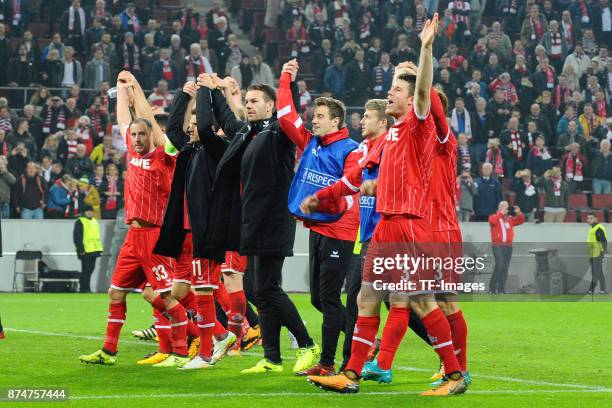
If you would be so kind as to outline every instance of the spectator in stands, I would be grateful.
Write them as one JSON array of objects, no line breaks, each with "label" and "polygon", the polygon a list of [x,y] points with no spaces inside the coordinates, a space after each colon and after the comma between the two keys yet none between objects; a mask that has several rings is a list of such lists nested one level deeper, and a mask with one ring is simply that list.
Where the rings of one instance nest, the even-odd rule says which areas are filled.
[{"label": "spectator in stands", "polygon": [[19,176],[23,174],[26,168],[28,162],[32,161],[34,159],[29,153],[27,148],[23,142],[19,142],[11,149],[11,154],[8,158],[8,168],[11,173],[16,176]]},{"label": "spectator in stands", "polygon": [[36,143],[37,151],[40,151],[44,142],[44,138],[42,134],[42,121],[39,117],[35,115],[34,111],[34,107],[31,105],[24,105],[23,111],[24,117],[28,124],[29,131],[33,137]]},{"label": "spectator in stands", "polygon": [[71,113],[65,105],[60,97],[54,96],[47,100],[47,102],[44,106],[41,113],[41,117],[43,120],[43,135],[53,134],[59,130],[65,130],[67,120]]},{"label": "spectator in stands", "polygon": [[4,2],[4,13],[5,21],[10,22],[9,26],[12,34],[15,37],[20,37],[25,29],[28,27],[30,20],[29,2],[26,0],[14,0],[10,2]]},{"label": "spectator in stands", "polygon": [[85,11],[81,6],[81,0],[73,0],[71,6],[63,13],[60,24],[60,31],[67,45],[72,46],[79,55],[83,50],[83,44],[85,37],[85,32],[87,28],[87,17]]},{"label": "spectator in stands", "polygon": [[110,66],[104,59],[104,55],[102,49],[98,48],[95,48],[93,54],[93,59],[86,63],[84,74],[84,87],[91,89],[99,89],[102,81],[110,81],[111,72]]},{"label": "spectator in stands", "polygon": [[497,178],[504,178],[504,160],[506,159],[506,155],[505,151],[501,149],[500,142],[499,138],[490,138],[487,144],[487,150],[485,154],[484,162],[491,164],[493,168],[492,177]]},{"label": "spectator in stands", "polygon": [[101,211],[103,219],[112,219],[116,218],[117,211],[124,206],[122,197],[123,191],[123,181],[119,174],[118,168],[115,164],[111,163],[107,165],[106,171],[106,175],[99,189],[101,198]]},{"label": "spectator in stands", "polygon": [[10,218],[11,214],[11,188],[15,185],[16,181],[16,177],[8,170],[8,161],[5,155],[0,155],[0,219],[6,219]]},{"label": "spectator in stands", "polygon": [[153,106],[160,107],[163,109],[168,109],[172,103],[173,97],[168,90],[168,82],[163,79],[158,81],[157,86],[154,91],[150,95],[148,99],[149,103]]},{"label": "spectator in stands", "polygon": [[185,68],[184,81],[182,82],[194,82],[199,74],[205,73],[209,74],[213,72],[212,67],[207,59],[202,55],[200,45],[195,43],[190,45],[190,55],[185,58],[183,64]]},{"label": "spectator in stands", "polygon": [[65,173],[63,169],[63,165],[61,161],[55,161],[52,163],[51,170],[51,177],[48,185],[52,185],[56,180],[61,178]]},{"label": "spectator in stands", "polygon": [[75,185],[71,176],[65,173],[61,178],[57,179],[49,188],[49,195],[46,208],[46,218],[53,219],[62,219],[67,218],[68,209],[72,199],[72,195],[75,191]]},{"label": "spectator in stands", "polygon": [[[92,50],[94,50],[97,48],[101,49],[103,54],[103,58],[106,63],[108,63],[111,70],[118,68],[117,46],[112,40],[111,34],[109,32],[105,32],[102,36],[102,40],[92,46]],[[95,50],[94,54],[95,56]]]},{"label": "spectator in stands", "polygon": [[535,222],[535,213],[539,205],[539,197],[536,186],[535,180],[532,176],[531,172],[528,168],[523,170],[517,170],[515,177],[510,186],[511,191],[515,192],[515,198],[514,202],[521,210],[525,215],[527,222]]},{"label": "spectator in stands", "polygon": [[584,28],[582,40],[584,52],[592,58],[598,54],[598,45],[595,38],[592,28]]},{"label": "spectator in stands", "polygon": [[121,47],[121,55],[120,57],[122,69],[130,71],[141,83],[142,81],[142,62],[141,49],[134,41],[134,34],[129,31],[125,33],[124,41]]},{"label": "spectator in stands", "polygon": [[341,54],[337,54],[334,58],[334,64],[327,68],[324,74],[324,89],[331,92],[334,98],[341,99],[343,98],[345,92],[346,82],[346,78],[343,65],[343,58]]},{"label": "spectator in stands", "polygon": [[286,38],[289,43],[291,50],[290,54],[291,58],[305,58],[310,52],[309,44],[308,35],[307,31],[303,24],[302,20],[299,18],[295,18],[291,27],[287,31]]},{"label": "spectator in stands", "polygon": [[534,79],[534,87],[537,93],[540,94],[545,90],[553,90],[557,85],[557,77],[554,69],[549,65],[549,61],[546,57],[541,59],[538,68],[533,77]]},{"label": "spectator in stands", "polygon": [[567,182],[562,177],[560,167],[554,167],[545,172],[543,176],[539,177],[537,185],[545,193],[544,206],[544,222],[555,222],[559,223],[564,221],[569,205],[569,187]]},{"label": "spectator in stands", "polygon": [[175,63],[170,58],[170,54],[169,49],[165,47],[160,49],[160,56],[159,60],[153,63],[152,68],[151,80],[155,83],[159,83],[160,80],[165,80],[169,89],[176,89],[180,80],[180,75],[179,70]]},{"label": "spectator in stands", "polygon": [[501,201],[498,206],[497,211],[488,218],[491,230],[492,246],[493,253],[495,260],[495,267],[489,283],[489,293],[498,294],[505,294],[505,286],[512,255],[512,245],[514,237],[514,227],[525,223],[525,217],[522,213],[520,207],[516,205],[513,207],[514,211],[514,215],[509,215],[509,205],[507,201]]},{"label": "spectator in stands", "polygon": [[19,178],[14,190],[14,206],[16,213],[18,213],[22,219],[43,219],[43,209],[45,208],[48,191],[47,186],[41,176],[37,174],[37,166],[35,162],[31,161],[27,163],[25,171]]},{"label": "spectator in stands", "polygon": [[8,142],[6,139],[6,133],[4,130],[0,129],[0,156],[7,156],[11,153],[12,149],[12,147]]},{"label": "spectator in stands", "polygon": [[587,144],[585,139],[580,135],[578,131],[578,127],[576,121],[572,120],[573,121],[569,121],[566,132],[562,133],[559,137],[557,142],[557,146],[558,150],[564,153],[569,150],[570,145],[576,143],[579,145],[581,153],[586,151]]},{"label": "spectator in stands", "polygon": [[199,41],[200,40],[209,38],[208,37],[208,31],[209,31],[205,16],[200,16],[198,20],[198,24],[195,30],[197,32]]},{"label": "spectator in stands", "polygon": [[[225,70],[225,74],[229,74],[232,68],[240,64],[241,60],[242,60],[243,52],[240,48],[237,41],[237,36],[234,34],[230,34],[228,37],[228,51],[226,64]],[[306,54],[310,51],[306,45],[300,49],[300,52]]]},{"label": "spectator in stands", "polygon": [[[327,8],[322,0],[313,0],[307,3],[305,8],[304,13],[309,25],[313,25],[318,23],[321,18],[323,23],[328,20]],[[316,17],[320,14],[320,17]]]},{"label": "spectator in stands", "polygon": [[584,137],[588,143],[595,143],[590,141],[596,134],[598,130],[604,123],[604,118],[597,116],[594,112],[593,107],[591,103],[585,103],[583,109],[583,114],[579,116],[578,120],[582,128]]},{"label": "spectator in stands", "polygon": [[74,84],[79,86],[82,84],[83,76],[83,72],[82,67],[80,62],[74,58],[75,49],[71,46],[67,46],[65,52],[65,57],[63,61],[63,76],[61,80],[61,87],[72,87]]},{"label": "spectator in stands", "polygon": [[112,157],[116,150],[115,149],[112,144],[112,135],[103,135],[102,143],[95,146],[90,155],[90,159],[92,163],[99,164],[112,160]]},{"label": "spectator in stands", "polygon": [[112,16],[111,25],[107,28],[107,32],[111,35],[111,40],[115,45],[117,50],[119,50],[125,38],[125,34],[127,31],[124,27],[122,23],[121,19],[119,15]]},{"label": "spectator in stands", "polygon": [[46,59],[41,67],[41,78],[44,85],[51,88],[56,88],[60,87],[64,72],[64,67],[57,50],[51,50],[48,54]]},{"label": "spectator in stands", "polygon": [[353,112],[350,116],[350,122],[347,127],[349,132],[349,137],[358,142],[363,141],[362,134],[361,119],[361,115],[357,112]]},{"label": "spectator in stands", "polygon": [[571,194],[572,193],[582,190],[581,186],[584,179],[585,172],[588,167],[588,161],[586,157],[580,153],[580,145],[577,143],[573,143],[569,145],[569,150],[565,153],[563,155],[560,160],[560,164],[563,179],[568,183]]},{"label": "spectator in stands", "polygon": [[549,26],[550,30],[544,34],[541,44],[546,49],[546,53],[550,60],[551,65],[555,68],[556,72],[561,72],[565,60],[567,56],[568,50],[567,44],[564,37],[562,35],[559,30],[559,25],[557,21],[551,20]]},{"label": "spectator in stands", "polygon": [[606,139],[612,142],[612,117],[608,117],[606,121],[606,128],[603,130],[602,135],[602,139]]},{"label": "spectator in stands", "polygon": [[[33,61],[28,58],[26,45],[21,44],[19,48],[17,56],[9,60],[7,70],[8,85],[14,87],[20,86],[21,87],[28,87],[33,86],[36,81],[38,75]],[[19,101],[14,100],[14,103],[23,103],[23,96],[19,96]],[[6,59],[1,61],[7,61]]]},{"label": "spectator in stands", "polygon": [[228,17],[225,10],[222,6],[222,0],[213,0],[212,5],[209,11],[205,14],[207,24],[210,31],[214,29],[217,23],[217,19],[221,17],[227,18]]},{"label": "spectator in stands", "polygon": [[147,23],[147,27],[141,31],[140,36],[140,43],[144,45],[144,36],[147,34],[151,34],[153,37],[153,42],[156,47],[161,47],[164,43],[164,37],[163,33],[160,29],[160,26],[156,19],[150,18]]},{"label": "spectator in stands", "polygon": [[407,36],[402,34],[397,39],[397,47],[391,51],[390,57],[393,64],[396,65],[404,61],[417,61],[416,51],[409,46]]},{"label": "spectator in stands", "polygon": [[139,17],[136,14],[136,8],[134,2],[128,2],[124,11],[119,15],[121,23],[124,29],[134,34],[138,34],[141,30],[141,25]]},{"label": "spectator in stands", "polygon": [[333,65],[334,57],[334,53],[332,49],[332,44],[331,40],[327,39],[323,39],[321,45],[321,49],[317,50],[313,53],[312,60],[312,68],[313,72],[317,79],[318,83],[318,88],[322,90],[323,84],[323,78],[325,71],[329,66]]},{"label": "spectator in stands", "polygon": [[612,115],[612,111],[611,107],[607,104],[605,92],[601,88],[595,93],[595,97],[593,103],[594,110],[596,115],[602,118],[605,118]]},{"label": "spectator in stands", "polygon": [[[2,23],[0,23],[0,61],[8,61],[12,54],[12,50],[11,43],[9,38],[5,32],[5,25]],[[6,85],[7,81],[6,69],[0,69],[0,83],[2,86]]]},{"label": "spectator in stands", "polygon": [[568,130],[569,122],[573,121],[576,122],[577,128],[577,133],[582,135],[582,130],[580,125],[577,119],[575,111],[573,105],[569,104],[565,107],[565,112],[563,116],[559,120],[556,126],[556,130],[557,134],[561,135]]},{"label": "spectator in stands", "polygon": [[457,190],[458,212],[458,217],[460,222],[468,222],[474,212],[474,198],[478,193],[478,189],[471,176],[471,166],[469,162],[467,163],[463,163],[460,175],[457,178]]},{"label": "spectator in stands", "polygon": [[62,59],[65,54],[65,46],[59,33],[55,33],[52,38],[52,41],[45,47],[41,56],[41,62],[45,63],[43,62],[48,59],[48,55],[52,50],[56,50],[58,54],[58,59]]},{"label": "spectator in stands", "polygon": [[32,158],[38,158],[38,149],[36,141],[29,131],[29,125],[28,121],[24,118],[19,118],[16,122],[15,129],[5,137],[9,144],[15,146],[21,141],[26,147]]},{"label": "spectator in stands", "polygon": [[520,35],[521,36],[521,40],[526,47],[529,53],[533,52],[536,46],[541,40],[543,36],[548,30],[548,24],[543,15],[540,15],[538,5],[533,4],[529,10],[529,16],[526,17],[522,24]]},{"label": "spectator in stands", "polygon": [[380,38],[376,37],[372,39],[371,44],[366,53],[366,60],[370,66],[375,67],[379,64],[383,53],[382,46],[382,42]]},{"label": "spectator in stands", "polygon": [[371,68],[365,60],[365,52],[361,49],[356,51],[354,60],[347,64],[346,69],[346,74],[347,96],[355,105],[359,106],[363,105],[368,98],[370,91],[369,87],[365,84],[369,84],[371,76]]},{"label": "spectator in stands", "polygon": [[253,77],[252,84],[263,84],[274,87],[275,78],[269,65],[265,63],[260,55],[253,55],[251,59]]},{"label": "spectator in stands", "polygon": [[252,79],[253,75],[251,64],[251,58],[247,55],[243,53],[240,63],[232,68],[230,75],[237,83],[240,89],[246,88],[252,83]]},{"label": "spectator in stands", "polygon": [[49,187],[50,185],[52,173],[52,160],[50,156],[46,155],[42,155],[41,158],[40,168],[39,173],[43,178],[47,184]]},{"label": "spectator in stands", "polygon": [[219,59],[217,56],[216,52],[209,47],[208,39],[201,39],[199,42],[202,54],[209,62],[215,72],[219,72]]},{"label": "spectator in stands", "polygon": [[505,173],[509,176],[515,173],[516,170],[524,167],[528,152],[528,147],[526,143],[526,137],[519,126],[519,119],[516,117],[511,117],[507,124],[507,129],[502,132],[500,136],[500,142],[503,147],[507,151],[506,158],[504,161]]},{"label": "spectator in stands", "polygon": [[233,32],[228,28],[227,19],[225,16],[219,16],[215,22],[216,28],[209,30],[208,39],[209,45],[215,52],[219,59],[219,72],[225,72],[225,64],[227,55],[228,43],[228,36]]},{"label": "spectator in stands", "polygon": [[495,79],[489,84],[489,88],[492,92],[496,92],[498,88],[504,91],[504,101],[512,106],[516,105],[519,99],[517,93],[515,85],[511,81],[511,75],[507,72],[503,72],[499,77]]},{"label": "spectator in stands", "polygon": [[61,139],[64,145],[64,149],[60,148],[59,136],[53,135],[49,135],[45,140],[41,150],[41,156],[49,156],[53,162],[60,160],[61,161],[65,160],[66,154],[67,154],[66,150],[65,141],[63,138]]},{"label": "spectator in stands", "polygon": [[152,69],[153,63],[159,59],[160,53],[159,48],[155,45],[154,40],[154,35],[150,33],[144,34],[144,44],[141,49],[141,60],[143,77],[144,81],[144,85],[145,89],[151,89],[154,83],[151,81],[152,73]]},{"label": "spectator in stands", "polygon": [[[529,120],[527,123],[526,135],[525,139],[526,145],[527,150],[529,151],[533,148],[538,137],[543,137],[546,142],[546,137],[538,130],[538,126],[537,122],[533,120]],[[549,145],[552,147],[554,144]],[[553,142],[556,143],[556,141]]]},{"label": "spectator in stands", "polygon": [[511,107],[505,100],[504,95],[504,91],[500,89],[495,91],[493,100],[488,104],[488,111],[492,119],[492,124],[491,129],[493,132],[493,134],[499,134],[502,125],[507,122],[510,117],[511,111]]},{"label": "spectator in stands", "polygon": [[[308,33],[308,37],[311,49],[316,50],[321,48],[323,40],[328,39],[330,43],[334,41],[334,30],[328,22],[327,16],[327,12],[325,7],[324,7],[314,16],[316,21],[309,26]],[[308,7],[314,5],[310,3],[307,7],[308,11]]]},{"label": "spectator in stands", "polygon": [[8,106],[0,106],[0,130],[2,130],[6,133],[11,132],[13,129],[10,113]]},{"label": "spectator in stands", "polygon": [[89,182],[89,184],[99,190],[99,188],[104,180],[105,174],[105,168],[104,164],[100,163],[99,164],[95,164],[94,169],[94,174],[90,177]]},{"label": "spectator in stands", "polygon": [[106,30],[102,27],[103,23],[101,18],[97,17],[92,20],[92,26],[86,29],[84,40],[84,49],[87,53],[91,52],[93,45],[102,41],[102,37],[105,31]]},{"label": "spectator in stands", "polygon": [[571,88],[567,81],[565,74],[561,74],[558,78],[558,83],[557,87],[553,90],[553,101],[558,110],[562,110],[562,105],[566,105],[564,101],[572,96],[573,92],[573,88]]},{"label": "spectator in stands", "polygon": [[543,136],[538,136],[535,140],[534,147],[530,151],[527,160],[526,167],[531,171],[534,176],[539,177],[543,175],[546,171],[552,168],[553,164],[552,157],[548,148],[545,144],[545,140]]},{"label": "spectator in stands", "polygon": [[607,139],[605,139],[600,142],[600,150],[594,152],[594,156],[592,164],[593,187],[592,185],[593,194],[612,194],[612,156],[610,153],[610,148],[611,142]]},{"label": "spectator in stands", "polygon": [[565,60],[564,67],[565,71],[565,66],[570,65],[573,69],[574,73],[579,77],[585,74],[590,65],[590,60],[589,56],[584,53],[583,46],[581,42],[577,42],[575,47],[573,53],[569,54]]},{"label": "spectator in stands", "polygon": [[475,180],[474,184],[478,191],[474,199],[474,203],[475,221],[486,221],[489,215],[494,213],[498,204],[502,199],[502,187],[500,182],[494,177],[492,177],[493,167],[490,163],[483,163],[481,171],[482,176]]},{"label": "spectator in stands", "polygon": [[454,107],[451,112],[451,122],[450,124],[453,131],[456,134],[465,133],[469,139],[472,135],[471,120],[470,113],[465,108],[464,102],[463,98],[459,97],[455,101]]},{"label": "spectator in stands", "polygon": [[86,205],[90,205],[93,209],[94,218],[101,219],[100,204],[100,196],[98,190],[94,186],[90,185],[89,180],[89,176],[82,176],[78,181],[77,185],[78,189],[78,208],[85,208]]},{"label": "spectator in stands", "polygon": [[87,154],[90,154],[93,149],[93,147],[99,144],[101,140],[98,137],[98,135],[91,124],[91,120],[87,115],[82,115],[78,120],[78,124],[74,130],[80,143],[84,144],[86,147]]},{"label": "spectator in stands", "polygon": [[395,71],[394,67],[390,62],[390,57],[388,53],[382,52],[380,59],[380,63],[372,69],[371,88],[375,98],[385,98],[390,87],[393,77]]},{"label": "spectator in stands", "polygon": [[[73,128],[69,128],[65,133],[64,139],[66,143],[66,158],[71,159],[75,157],[77,152],[77,148],[79,144],[78,138],[76,133]],[[68,167],[66,161],[66,172],[72,173]],[[85,152],[86,154],[86,149]]]},{"label": "spectator in stands", "polygon": [[308,122],[312,112],[312,104],[311,106],[312,98],[310,92],[308,91],[306,82],[303,80],[297,81],[299,101],[301,116],[304,122]]},{"label": "spectator in stands", "polygon": [[[541,109],[539,104],[533,103],[530,108],[530,115],[525,118],[526,122],[532,121],[536,123],[537,129],[543,134],[547,141],[554,143],[556,143],[556,135],[552,131],[549,125],[547,118],[542,114]],[[529,144],[533,144],[532,140]]]},{"label": "spectator in stands", "polygon": [[610,46],[612,35],[612,28],[610,22],[612,18],[612,9],[609,0],[599,0],[597,4],[593,8],[593,26],[597,40],[601,44],[606,44]]},{"label": "spectator in stands", "polygon": [[66,171],[74,176],[74,178],[80,179],[82,177],[89,177],[93,172],[93,164],[87,154],[87,149],[85,145],[80,142],[77,146],[75,156],[68,159],[65,167]]},{"label": "spectator in stands", "polygon": [[90,20],[100,19],[101,24],[104,26],[109,26],[111,22],[111,14],[106,8],[105,0],[95,0],[95,7],[90,13]]}]

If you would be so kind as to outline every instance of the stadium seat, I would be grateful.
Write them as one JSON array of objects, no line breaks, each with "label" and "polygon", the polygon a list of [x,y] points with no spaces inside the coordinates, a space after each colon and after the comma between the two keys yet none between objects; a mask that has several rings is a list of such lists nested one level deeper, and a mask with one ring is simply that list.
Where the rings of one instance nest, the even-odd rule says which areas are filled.
[{"label": "stadium seat", "polygon": [[592,202],[593,208],[600,209],[612,209],[612,195],[604,194],[593,194],[592,197]]},{"label": "stadium seat", "polygon": [[570,209],[567,213],[565,217],[564,222],[568,223],[572,223],[579,222],[578,211],[577,211]]},{"label": "stadium seat", "polygon": [[265,40],[267,43],[278,42],[282,40],[284,36],[282,31],[280,30],[270,29],[266,29],[265,32]]},{"label": "stadium seat", "polygon": [[583,209],[588,208],[587,198],[586,194],[580,193],[576,193],[578,194],[570,194],[569,199],[569,207],[573,209]]}]

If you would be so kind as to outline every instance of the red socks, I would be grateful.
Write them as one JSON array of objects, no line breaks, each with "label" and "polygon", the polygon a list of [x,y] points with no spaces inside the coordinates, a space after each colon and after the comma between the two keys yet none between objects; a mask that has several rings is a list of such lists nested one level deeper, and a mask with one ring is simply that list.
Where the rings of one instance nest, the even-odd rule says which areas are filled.
[{"label": "red socks", "polygon": [[187,326],[188,320],[183,306],[179,302],[175,306],[167,310],[167,312],[171,320],[173,344],[173,350],[175,354],[182,356],[187,356]]},{"label": "red socks", "polygon": [[352,371],[360,377],[369,349],[374,343],[380,322],[380,316],[368,317],[359,316],[356,322],[352,340],[351,355],[350,359],[345,369]]},{"label": "red socks", "polygon": [[242,330],[244,317],[246,313],[246,298],[243,290],[237,292],[229,293],[230,305],[230,314],[228,320],[228,330],[235,334],[239,342],[242,336]]},{"label": "red socks", "polygon": [[380,352],[377,358],[378,367],[383,370],[387,370],[391,368],[395,355],[404,336],[408,327],[409,322],[410,310],[407,308],[400,308],[391,306],[385,326],[383,330],[382,339],[380,347]]},{"label": "red socks", "polygon": [[159,341],[158,350],[160,353],[169,354],[172,352],[172,335],[171,324],[167,317],[163,313],[156,309],[154,309],[155,327]]},{"label": "red socks", "polygon": [[227,314],[231,311],[231,303],[230,298],[228,294],[224,285],[221,282],[218,289],[214,289],[213,294],[216,301],[220,304],[223,311]]},{"label": "red socks", "polygon": [[453,344],[458,361],[462,372],[467,371],[467,331],[468,333],[467,325],[461,310],[447,317],[451,331]]},{"label": "red socks", "polygon": [[117,352],[117,347],[121,330],[126,318],[126,311],[127,309],[125,301],[121,303],[109,303],[109,316],[107,323],[106,336],[105,334],[103,349],[107,352],[114,354]]},{"label": "red socks", "polygon": [[186,296],[185,296],[181,299],[179,301],[183,306],[188,314],[195,316],[197,307],[194,293],[190,290]]},{"label": "red socks", "polygon": [[447,375],[455,372],[461,371],[453,346],[453,342],[451,338],[451,333],[449,324],[442,311],[438,307],[421,319],[426,328],[435,351],[443,361],[445,372]]},{"label": "red socks", "polygon": [[213,347],[212,338],[214,325],[215,327],[216,313],[213,295],[197,295],[196,299],[198,315],[198,326],[200,333],[200,343],[199,356],[205,359],[210,359],[212,354]]},{"label": "red socks", "polygon": [[213,330],[213,334],[216,339],[220,339],[224,338],[228,331],[216,318],[216,314],[215,312],[215,317]]}]

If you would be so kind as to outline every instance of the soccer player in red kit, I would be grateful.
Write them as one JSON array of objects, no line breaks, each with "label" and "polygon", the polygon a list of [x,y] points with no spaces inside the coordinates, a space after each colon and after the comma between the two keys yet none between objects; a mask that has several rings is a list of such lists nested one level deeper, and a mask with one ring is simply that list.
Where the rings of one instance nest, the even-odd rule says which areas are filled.
[{"label": "soccer player in red kit", "polygon": [[[180,366],[188,361],[186,336],[187,318],[184,307],[170,294],[172,283],[172,264],[169,258],[152,254],[157,240],[165,206],[170,189],[170,178],[174,165],[174,157],[166,154],[164,147],[165,137],[155,122],[149,105],[131,73],[122,70],[117,79],[117,118],[121,133],[125,135],[128,152],[128,165],[125,183],[125,213],[126,221],[130,226],[125,242],[120,252],[109,289],[109,315],[103,348],[89,355],[82,355],[78,358],[83,362],[95,364],[111,365],[115,364],[119,336],[126,317],[126,298],[129,292],[139,287],[146,281],[151,284],[152,289],[159,294],[152,303],[156,309],[167,314],[170,318],[173,342],[173,353],[160,364],[176,366]],[[131,100],[138,118],[132,120],[129,105]]]},{"label": "soccer player in red kit", "polygon": [[[454,258],[462,257],[462,238],[457,216],[455,202],[455,195],[457,148],[457,141],[446,120],[446,111],[447,99],[443,92],[437,91],[438,97],[431,97],[431,112],[437,129],[438,143],[435,153],[430,190],[431,201],[433,205],[431,213],[431,222],[435,252],[442,258],[450,257]],[[398,347],[405,334],[408,323],[408,316],[401,314],[396,315],[397,309],[390,313],[384,329],[378,360],[365,365],[364,371],[370,371],[367,376],[374,380],[380,375],[390,375],[391,366]],[[466,356],[467,352],[467,326],[454,292],[442,291],[435,294],[438,305],[446,317],[451,329],[453,345],[462,372],[468,385],[471,381],[467,368]],[[445,272],[440,278],[447,283],[460,283],[460,276],[451,270]],[[433,385],[441,386],[446,378],[439,377]]]},{"label": "soccer player in red kit", "polygon": [[[383,216],[376,227],[366,259],[362,287],[359,297],[359,314],[353,337],[351,357],[344,372],[334,376],[309,376],[308,380],[314,385],[327,390],[343,393],[354,393],[359,391],[359,378],[369,349],[373,344],[380,322],[380,305],[382,301],[382,292],[375,289],[373,283],[377,277],[374,272],[373,258],[380,254],[392,255],[385,246],[408,243],[418,247],[433,240],[429,218],[431,211],[429,188],[436,146],[436,129],[434,121],[429,111],[431,86],[433,77],[432,46],[438,27],[438,16],[436,12],[432,20],[427,21],[421,34],[422,47],[416,82],[412,82],[410,74],[400,75],[395,78],[388,93],[387,113],[396,120],[396,125],[391,128],[387,136],[379,171],[378,182],[362,183],[362,191],[377,195],[377,211]],[[420,317],[431,338],[433,347],[443,361],[448,379],[439,389],[423,392],[424,396],[446,395],[463,393],[467,387],[454,352],[449,325],[444,315],[437,305],[432,292],[421,291],[417,281],[416,289],[390,293],[391,311],[396,307],[395,315],[408,315],[410,309]],[[410,277],[410,282],[431,278],[433,272],[422,268]]]}]

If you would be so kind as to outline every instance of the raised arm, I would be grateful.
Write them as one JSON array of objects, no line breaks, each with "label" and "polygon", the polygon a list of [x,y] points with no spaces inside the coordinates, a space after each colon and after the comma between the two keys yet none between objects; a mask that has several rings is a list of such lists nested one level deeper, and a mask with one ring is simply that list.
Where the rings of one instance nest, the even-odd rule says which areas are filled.
[{"label": "raised arm", "polygon": [[187,118],[186,112],[189,110],[193,100],[190,95],[183,90],[182,91],[177,92],[173,100],[168,118],[166,129],[166,133],[170,141],[177,150],[181,150],[188,142],[188,136],[184,131]]},{"label": "raised arm", "polygon": [[217,122],[227,137],[231,139],[245,124],[245,122],[238,119],[227,103],[226,99],[222,92],[218,91],[214,84],[214,80],[211,84],[212,78],[207,74],[200,74],[198,78],[197,83],[200,88],[205,87],[209,88],[211,91],[212,101],[212,111]]},{"label": "raised arm", "polygon": [[133,92],[129,89],[132,87],[132,76],[128,71],[123,71],[119,73],[117,80],[117,102],[116,106],[117,120],[122,136],[125,136],[127,130],[132,120],[132,116],[130,110],[130,104],[128,92]]},{"label": "raised arm", "polygon": [[166,141],[164,133],[159,126],[154,118],[154,114],[149,104],[141,87],[135,78],[133,78],[134,102],[134,109],[137,117],[146,119],[151,123],[153,130],[152,137],[153,135],[153,143],[156,148],[165,145]]},{"label": "raised arm", "polygon": [[201,143],[210,154],[218,160],[221,158],[227,146],[227,141],[215,134],[213,127],[213,110],[212,101],[214,93],[222,93],[217,89],[212,90],[214,83],[210,77],[207,78],[200,76],[202,79],[201,83],[205,86],[200,86],[197,95],[196,111],[198,135]]},{"label": "raised arm", "polygon": [[432,20],[427,20],[420,35],[421,39],[421,48],[415,88],[414,101],[414,107],[417,117],[424,118],[427,114],[430,107],[430,91],[433,79],[433,66],[432,45],[437,33],[438,25],[438,14],[435,13]]},{"label": "raised arm", "polygon": [[277,95],[277,115],[281,129],[294,144],[299,148],[303,150],[312,138],[312,134],[306,129],[301,118],[296,109],[293,92],[290,84],[295,80],[299,68],[296,60],[292,60],[284,65],[279,83],[279,87]]}]

